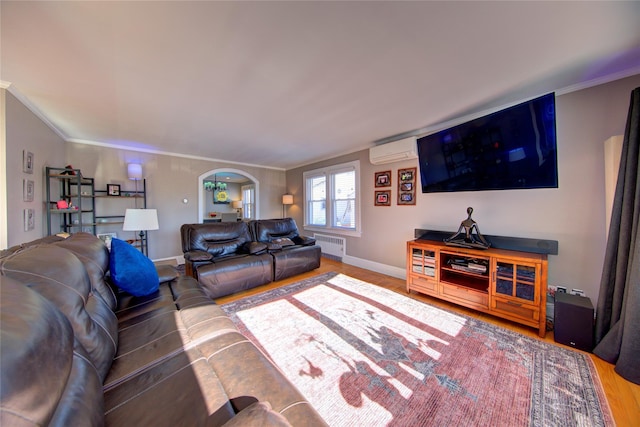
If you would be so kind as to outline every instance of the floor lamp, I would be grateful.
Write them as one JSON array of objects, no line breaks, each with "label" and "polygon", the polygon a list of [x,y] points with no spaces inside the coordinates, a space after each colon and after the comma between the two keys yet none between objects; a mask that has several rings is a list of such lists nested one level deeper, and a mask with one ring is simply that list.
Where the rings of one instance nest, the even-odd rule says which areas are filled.
[{"label": "floor lamp", "polygon": [[286,205],[292,205],[293,203],[293,195],[289,194],[285,194],[282,196],[283,212],[282,216],[284,219],[285,215],[285,211]]},{"label": "floor lamp", "polygon": [[142,179],[142,165],[135,163],[130,163],[127,167],[127,171],[128,179],[135,181],[135,191],[134,196],[136,199],[134,200],[135,208],[137,208],[138,186],[138,181]]},{"label": "floor lamp", "polygon": [[159,227],[156,209],[126,209],[123,227],[123,231],[139,231],[140,247],[141,252],[148,257],[148,242],[146,233],[150,230],[158,230]]}]

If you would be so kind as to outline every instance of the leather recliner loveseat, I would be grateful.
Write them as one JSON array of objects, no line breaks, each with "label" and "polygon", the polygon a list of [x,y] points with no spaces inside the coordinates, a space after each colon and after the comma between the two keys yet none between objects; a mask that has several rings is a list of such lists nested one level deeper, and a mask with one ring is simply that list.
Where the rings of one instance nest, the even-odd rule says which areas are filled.
[{"label": "leather recliner loveseat", "polygon": [[249,289],[315,269],[320,266],[321,248],[315,244],[315,239],[299,235],[296,222],[291,218],[229,223],[183,224],[181,230],[182,248],[185,260],[186,273],[197,279],[210,298],[216,298]]},{"label": "leather recliner loveseat", "polygon": [[265,244],[259,244],[253,240],[248,223],[244,222],[192,224],[185,224],[181,226],[182,249],[184,254],[186,273],[197,279],[206,293],[211,298],[217,298],[271,282],[273,277],[272,257],[267,253]]},{"label": "leather recliner loveseat", "polygon": [[273,280],[276,281],[320,267],[321,248],[315,244],[315,239],[300,235],[295,221],[291,218],[278,219],[256,220],[250,223],[254,239],[259,243],[264,243],[273,258]]},{"label": "leather recliner loveseat", "polygon": [[232,321],[206,294],[192,277],[178,276],[173,268],[159,269],[159,287],[147,296],[134,296],[114,288],[108,275],[110,254],[101,240],[87,233],[77,233],[66,239],[54,236],[0,252],[0,317],[2,385],[0,389],[0,425],[100,426],[104,425],[205,426],[280,425],[321,426],[327,425],[314,409],[262,352],[237,330]]}]

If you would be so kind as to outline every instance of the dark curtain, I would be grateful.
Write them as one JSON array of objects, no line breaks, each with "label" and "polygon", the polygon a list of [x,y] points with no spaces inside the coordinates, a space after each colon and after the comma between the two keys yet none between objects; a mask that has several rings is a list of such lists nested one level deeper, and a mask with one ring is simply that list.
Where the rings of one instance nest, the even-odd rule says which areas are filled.
[{"label": "dark curtain", "polygon": [[619,171],[614,199],[610,226],[601,281],[597,311],[595,337],[596,346],[593,352],[601,358],[615,365],[615,371],[628,380],[640,385],[640,238],[639,234],[640,202],[640,173],[639,169],[640,155],[640,87],[632,90],[631,101],[624,137]]}]

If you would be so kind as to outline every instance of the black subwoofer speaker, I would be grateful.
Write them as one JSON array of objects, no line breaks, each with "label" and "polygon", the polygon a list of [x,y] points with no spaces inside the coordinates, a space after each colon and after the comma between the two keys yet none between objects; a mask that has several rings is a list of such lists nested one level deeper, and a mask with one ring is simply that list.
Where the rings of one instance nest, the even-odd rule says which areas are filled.
[{"label": "black subwoofer speaker", "polygon": [[556,293],[555,297],[554,316],[554,338],[556,342],[577,348],[586,351],[591,352],[594,346],[594,309],[589,298],[565,293]]}]

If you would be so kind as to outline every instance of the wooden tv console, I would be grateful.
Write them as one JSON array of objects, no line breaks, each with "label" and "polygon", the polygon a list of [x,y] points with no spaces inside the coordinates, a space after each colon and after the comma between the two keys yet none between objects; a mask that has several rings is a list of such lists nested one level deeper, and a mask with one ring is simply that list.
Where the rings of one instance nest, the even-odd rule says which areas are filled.
[{"label": "wooden tv console", "polygon": [[539,329],[537,334],[544,338],[546,331],[547,254],[533,253],[502,249],[477,249],[448,246],[442,242],[418,239],[407,242],[407,292],[415,291]]}]

